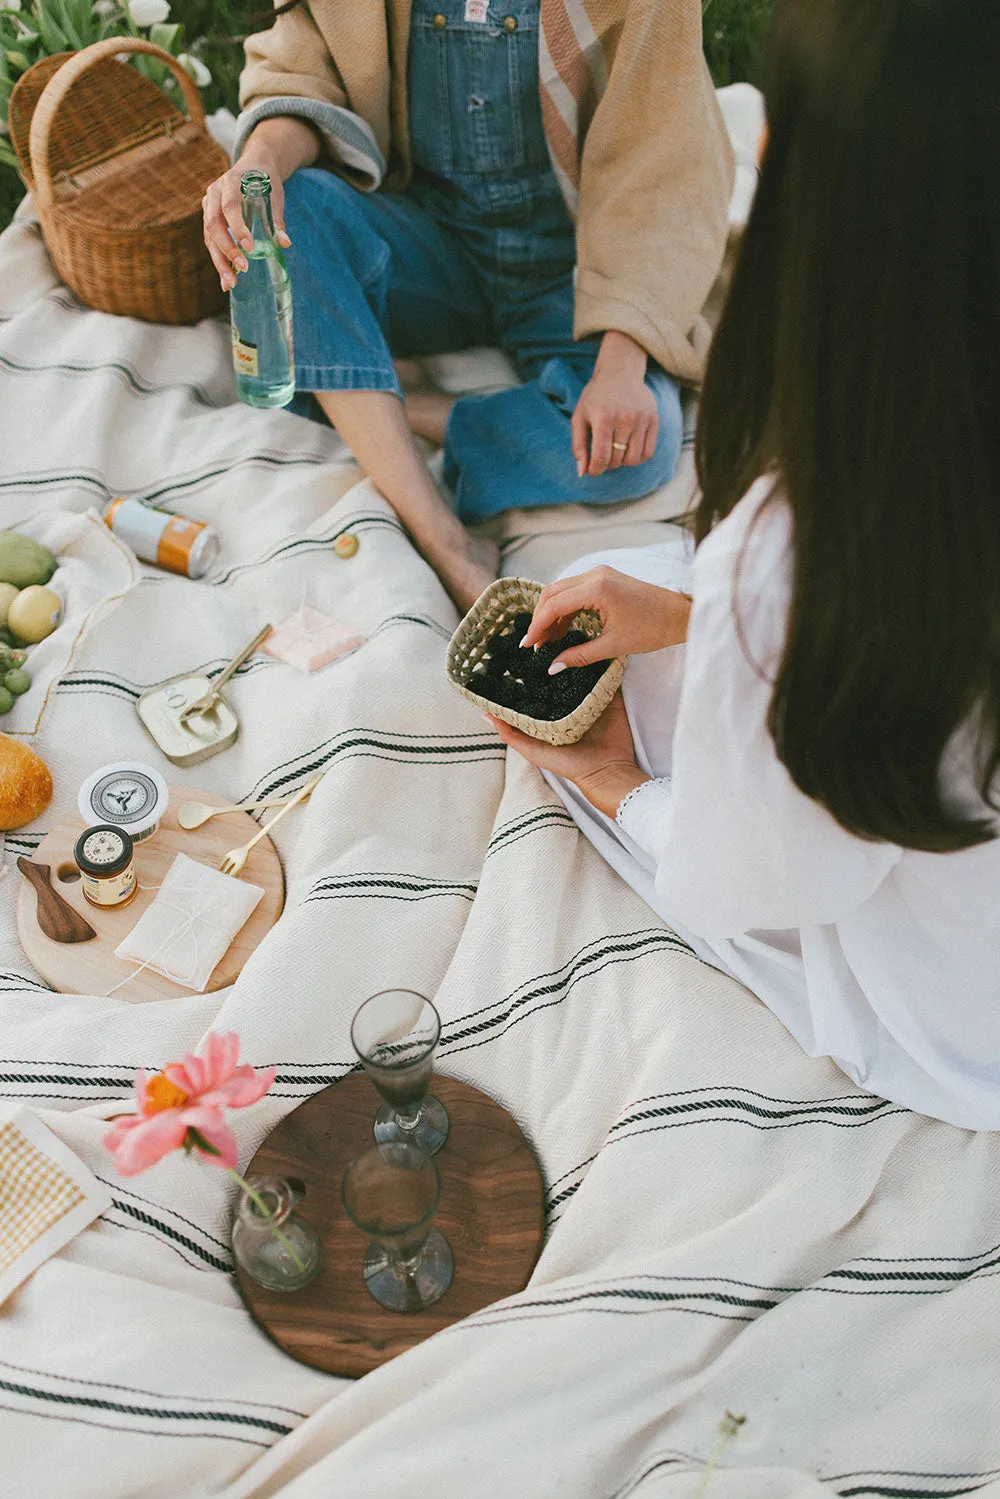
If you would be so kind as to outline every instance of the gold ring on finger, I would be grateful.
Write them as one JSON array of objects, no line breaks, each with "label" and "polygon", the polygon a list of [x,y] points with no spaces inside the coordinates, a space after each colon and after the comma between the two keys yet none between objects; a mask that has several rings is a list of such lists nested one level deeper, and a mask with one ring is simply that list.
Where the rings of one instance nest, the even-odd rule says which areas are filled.
[{"label": "gold ring on finger", "polygon": [[613,441],[612,444],[612,448],[617,451],[624,452],[628,451],[628,443],[623,442]]}]

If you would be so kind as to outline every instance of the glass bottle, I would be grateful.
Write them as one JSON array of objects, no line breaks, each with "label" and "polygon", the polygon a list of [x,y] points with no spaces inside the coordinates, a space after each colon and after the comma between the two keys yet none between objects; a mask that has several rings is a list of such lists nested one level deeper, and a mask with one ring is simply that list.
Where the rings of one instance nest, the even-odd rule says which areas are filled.
[{"label": "glass bottle", "polygon": [[316,1232],[293,1212],[295,1201],[290,1184],[280,1177],[253,1178],[247,1185],[249,1192],[241,1192],[232,1231],[232,1250],[237,1263],[257,1283],[271,1290],[287,1292],[299,1289],[315,1278],[321,1264],[321,1244]]},{"label": "glass bottle", "polygon": [[247,254],[248,270],[237,274],[236,284],[230,293],[232,345],[237,392],[246,404],[261,408],[286,406],[295,394],[293,355],[291,282],[282,252],[276,241],[270,202],[271,185],[268,173],[251,168],[242,174],[241,185],[243,216],[255,244]]}]

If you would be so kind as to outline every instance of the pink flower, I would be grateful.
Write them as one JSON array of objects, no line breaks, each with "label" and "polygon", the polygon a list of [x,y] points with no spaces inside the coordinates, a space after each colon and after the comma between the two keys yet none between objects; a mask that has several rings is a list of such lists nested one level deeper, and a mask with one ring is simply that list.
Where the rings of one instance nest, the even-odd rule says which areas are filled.
[{"label": "pink flower", "polygon": [[264,1096],[275,1081],[274,1067],[258,1073],[250,1064],[238,1065],[239,1039],[235,1033],[220,1035],[209,1031],[199,1055],[187,1054],[180,1062],[167,1065],[162,1072],[150,1076],[142,1070],[135,1081],[137,1114],[117,1119],[103,1139],[121,1175],[133,1175],[157,1163],[165,1155],[178,1148],[195,1149],[214,1164],[233,1170],[237,1163],[237,1144],[225,1120],[224,1109],[246,1107]]}]

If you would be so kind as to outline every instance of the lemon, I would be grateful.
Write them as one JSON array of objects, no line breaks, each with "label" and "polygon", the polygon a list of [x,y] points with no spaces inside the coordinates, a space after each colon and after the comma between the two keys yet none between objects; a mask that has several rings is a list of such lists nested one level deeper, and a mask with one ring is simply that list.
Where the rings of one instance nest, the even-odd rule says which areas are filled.
[{"label": "lemon", "polygon": [[52,589],[38,585],[24,588],[11,604],[8,613],[8,627],[20,640],[30,644],[38,643],[52,633],[59,623],[62,613],[62,601]]}]

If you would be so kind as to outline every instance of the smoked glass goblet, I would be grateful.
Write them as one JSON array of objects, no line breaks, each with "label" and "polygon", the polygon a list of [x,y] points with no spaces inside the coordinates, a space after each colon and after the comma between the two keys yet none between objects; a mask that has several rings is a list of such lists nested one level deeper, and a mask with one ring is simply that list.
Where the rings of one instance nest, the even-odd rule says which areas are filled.
[{"label": "smoked glass goblet", "polygon": [[351,1030],[351,1040],[364,1068],[385,1101],[375,1117],[374,1136],[377,1143],[410,1142],[430,1156],[440,1150],[449,1135],[449,1119],[440,1101],[427,1093],[441,1027],[438,1012],[430,1001],[413,991],[392,988],[372,996],[356,1011]]},{"label": "smoked glass goblet", "polygon": [[440,1180],[436,1166],[422,1151],[408,1143],[393,1142],[370,1147],[349,1164],[342,1185],[342,1202],[351,1221],[372,1239],[363,1260],[363,1275],[368,1291],[380,1305],[396,1312],[418,1312],[435,1303],[451,1285],[454,1267],[451,1249],[442,1234],[431,1226],[440,1193]]}]

